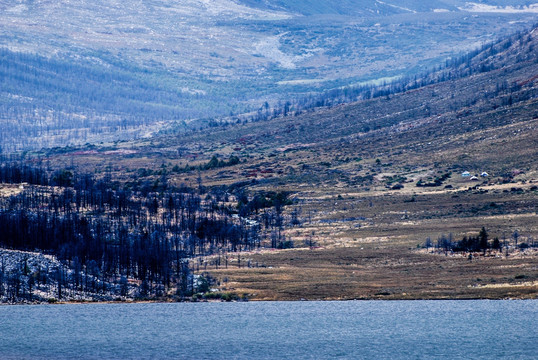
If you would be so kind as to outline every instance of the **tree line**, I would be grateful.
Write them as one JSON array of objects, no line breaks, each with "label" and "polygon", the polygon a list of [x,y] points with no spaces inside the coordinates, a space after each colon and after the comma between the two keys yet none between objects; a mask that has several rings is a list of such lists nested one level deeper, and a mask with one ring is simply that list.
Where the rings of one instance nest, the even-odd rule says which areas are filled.
[{"label": "tree line", "polygon": [[430,237],[427,238],[423,246],[425,249],[435,248],[446,253],[451,252],[467,252],[471,253],[476,252],[482,252],[485,254],[487,250],[495,250],[500,251],[504,248],[507,252],[510,247],[521,249],[538,246],[531,237],[527,242],[521,242],[519,233],[517,230],[512,233],[511,239],[495,237],[492,240],[485,227],[482,227],[478,234],[479,235],[464,236],[461,240],[455,241],[452,234],[439,236],[435,245]]}]

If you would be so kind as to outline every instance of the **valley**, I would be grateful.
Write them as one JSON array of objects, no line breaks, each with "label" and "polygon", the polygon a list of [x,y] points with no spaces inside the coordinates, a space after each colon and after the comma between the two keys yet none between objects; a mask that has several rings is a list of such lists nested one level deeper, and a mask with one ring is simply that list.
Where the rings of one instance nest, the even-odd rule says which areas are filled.
[{"label": "valley", "polygon": [[[178,233],[181,245],[170,245],[170,255],[181,247],[186,253],[182,277],[204,279],[204,290],[189,296],[189,286],[178,292],[181,276],[164,285],[169,270],[159,267],[156,274],[148,275],[154,286],[146,298],[135,285],[109,297],[125,301],[135,299],[182,300],[233,299],[267,300],[536,298],[538,283],[538,224],[535,210],[538,203],[537,60],[538,30],[534,29],[514,35],[485,47],[423,77],[370,88],[370,97],[360,101],[319,108],[296,110],[259,120],[243,118],[218,122],[201,129],[169,129],[147,139],[115,141],[24,152],[23,157],[12,156],[13,164],[24,163],[51,172],[49,188],[15,182],[0,185],[4,210],[11,202],[24,209],[25,197],[34,192],[44,198],[62,193],[87,196],[93,205],[82,214],[104,224],[113,218],[112,232],[121,230],[122,218],[129,216],[133,238],[161,226],[167,230],[153,235],[165,244]],[[239,229],[239,238],[231,231],[213,238],[212,231],[180,221],[181,232],[175,233],[170,215],[184,210],[169,205],[168,197],[197,199],[191,221],[222,221]],[[479,250],[457,251],[463,238],[478,237],[482,227],[487,232],[486,245]],[[137,274],[139,266],[119,258],[120,267],[108,273],[112,288],[119,285],[124,268]],[[72,173],[75,185],[64,182],[60,169]],[[96,181],[87,190],[80,185],[86,176]],[[179,269],[181,262],[170,261],[170,270]],[[101,190],[110,200],[99,200]],[[118,243],[111,234],[110,241],[101,245]],[[36,211],[43,208],[36,196]],[[128,210],[119,204],[127,198]]]},{"label": "valley", "polygon": [[[419,1],[327,1],[322,3],[301,1],[288,4],[278,1],[188,1],[154,0],[141,2],[131,1],[21,1],[0,1],[0,57],[0,113],[1,125],[0,148],[5,153],[61,146],[149,137],[173,124],[181,130],[205,128],[212,119],[239,116],[260,111],[265,106],[272,111],[283,108],[286,103],[305,102],[312,96],[331,98],[326,92],[374,80],[418,76],[466,52],[519,30],[526,29],[536,21],[535,9],[530,1],[490,2],[482,7],[461,1],[441,0],[425,4]],[[357,98],[331,99],[335,101],[348,102]]]}]

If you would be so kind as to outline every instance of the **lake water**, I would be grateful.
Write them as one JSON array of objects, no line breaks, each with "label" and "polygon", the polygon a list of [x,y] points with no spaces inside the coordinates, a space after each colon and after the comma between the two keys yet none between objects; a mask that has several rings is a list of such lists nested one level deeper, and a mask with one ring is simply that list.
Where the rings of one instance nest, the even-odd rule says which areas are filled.
[{"label": "lake water", "polygon": [[216,303],[130,304],[39,305],[21,306],[0,306],[0,359],[334,359],[425,359],[429,358],[480,359],[536,359],[538,355],[538,301],[350,301],[346,302],[272,302]]}]

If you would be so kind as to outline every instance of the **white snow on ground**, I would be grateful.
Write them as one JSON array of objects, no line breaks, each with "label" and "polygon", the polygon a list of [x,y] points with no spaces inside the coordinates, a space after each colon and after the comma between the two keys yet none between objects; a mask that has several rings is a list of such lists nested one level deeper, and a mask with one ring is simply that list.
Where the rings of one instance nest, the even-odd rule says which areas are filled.
[{"label": "white snow on ground", "polygon": [[23,4],[18,4],[20,5],[16,5],[6,10],[6,12],[17,13],[19,14],[24,12],[28,10],[28,8],[27,6]]},{"label": "white snow on ground", "polygon": [[128,17],[122,18],[122,21],[137,20],[140,16],[155,17],[161,14],[168,15],[172,13],[188,16],[200,16],[208,18],[218,17],[223,18],[241,18],[255,20],[283,20],[298,16],[288,12],[257,9],[243,5],[233,0],[158,0],[136,1],[112,0],[94,0],[90,2],[83,2],[67,0],[58,0],[54,1],[37,1],[31,8],[24,4],[14,4],[5,11],[11,13],[20,14],[30,11],[42,11],[48,16],[54,17],[70,9],[74,10],[72,14],[83,16],[89,13],[104,9],[108,10],[96,17],[95,21],[101,21],[108,26],[110,17],[116,21],[115,16],[129,14]]},{"label": "white snow on ground", "polygon": [[375,79],[370,80],[352,84],[351,86],[358,86],[356,87],[363,86],[380,86],[386,84],[388,84],[401,78],[403,76],[395,76],[391,77],[386,77]]},{"label": "white snow on ground", "polygon": [[407,11],[413,13],[417,13],[417,11],[407,8],[391,4],[388,4],[382,1],[378,0],[376,0],[376,2],[383,5],[388,6],[402,10]]},{"label": "white snow on ground", "polygon": [[207,92],[203,90],[196,89],[192,89],[187,87],[183,87],[182,89],[181,87],[181,92],[186,93],[193,95],[207,95]]},{"label": "white snow on ground", "polygon": [[458,9],[462,11],[484,13],[538,13],[538,3],[532,4],[528,6],[523,6],[519,7],[509,6],[504,7],[481,4],[469,2],[463,7],[458,7]]},{"label": "white snow on ground", "polygon": [[288,19],[294,17],[288,13],[273,11],[266,11],[252,8],[242,5],[230,0],[194,0],[198,3],[211,15],[216,16],[231,14],[242,18],[270,20],[279,20]]},{"label": "white snow on ground", "polygon": [[[74,274],[73,270],[58,260],[55,256],[44,254],[37,252],[14,250],[0,248],[0,274],[2,274],[3,282],[0,282],[0,287],[3,286],[3,292],[0,290],[0,303],[21,303],[29,301],[45,302],[49,299],[57,298],[59,294],[56,278],[56,271],[60,268],[66,277],[64,285],[62,287],[62,301],[78,301],[82,300],[87,301],[97,300],[106,301],[118,298],[119,290],[119,285],[115,284],[107,283],[108,290],[104,292],[94,293],[82,291],[73,287],[73,282],[71,278]],[[14,299],[10,299],[8,288],[6,281],[15,272],[20,281],[20,289],[22,294],[22,288],[28,289],[28,282],[31,277],[35,278],[36,274],[40,274],[38,277],[44,276],[46,280],[40,284],[35,283],[32,288],[32,298],[18,296]],[[102,281],[80,270],[80,280],[86,282],[95,283],[96,286],[102,286]],[[136,289],[132,284],[128,284],[128,293],[132,296]]]},{"label": "white snow on ground", "polygon": [[284,34],[279,34],[279,35],[267,37],[261,41],[255,44],[255,52],[263,56],[280,64],[281,67],[288,69],[296,69],[296,63],[311,55],[295,56],[291,56],[286,54],[280,50],[280,39]]},{"label": "white snow on ground", "polygon": [[280,81],[276,83],[279,85],[304,85],[320,83],[326,81],[328,81],[324,79],[298,79],[294,80],[290,80]]},{"label": "white snow on ground", "polygon": [[0,249],[0,266],[3,270],[8,272],[18,268],[20,268],[21,263],[26,262],[30,271],[35,271],[40,268],[47,268],[52,269],[64,267],[54,256],[42,254],[43,253],[4,249]]}]

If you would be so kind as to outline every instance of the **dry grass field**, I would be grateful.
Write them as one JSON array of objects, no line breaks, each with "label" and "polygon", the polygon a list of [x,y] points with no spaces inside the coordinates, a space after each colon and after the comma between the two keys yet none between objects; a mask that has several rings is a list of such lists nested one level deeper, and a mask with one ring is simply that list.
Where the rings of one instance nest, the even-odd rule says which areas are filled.
[{"label": "dry grass field", "polygon": [[[306,223],[285,229],[285,233],[300,249],[266,250],[254,253],[244,253],[230,256],[227,269],[215,266],[215,259],[209,258],[199,268],[200,273],[206,272],[218,281],[220,291],[247,295],[249,299],[259,300],[340,299],[363,299],[538,298],[538,253],[537,249],[515,250],[512,234],[516,230],[523,234],[519,241],[534,242],[538,233],[536,209],[538,198],[536,191],[515,194],[502,192],[502,186],[487,193],[447,191],[413,195],[415,200],[409,203],[410,194],[346,194],[327,197],[324,192],[312,192],[305,204],[301,204],[302,214],[310,214]],[[487,228],[491,238],[497,237],[511,244],[509,251],[490,251],[485,254],[475,253],[470,261],[468,253],[453,253],[435,249],[424,250],[425,239],[430,236],[434,244],[441,234],[450,234],[458,241],[464,236],[476,236],[483,225]]]},{"label": "dry grass field", "polygon": [[[496,253],[476,257],[470,260],[465,255],[446,255],[407,248],[404,244],[375,241],[344,247],[267,251],[250,254],[241,254],[242,267],[238,268],[237,255],[232,256],[236,260],[228,262],[228,268],[211,269],[209,264],[206,272],[218,279],[220,291],[244,295],[253,300],[302,300],[387,299],[489,299],[512,298],[536,298],[538,285],[538,259],[536,250],[506,256]],[[248,260],[253,264],[263,264],[264,267],[245,267]]]}]

